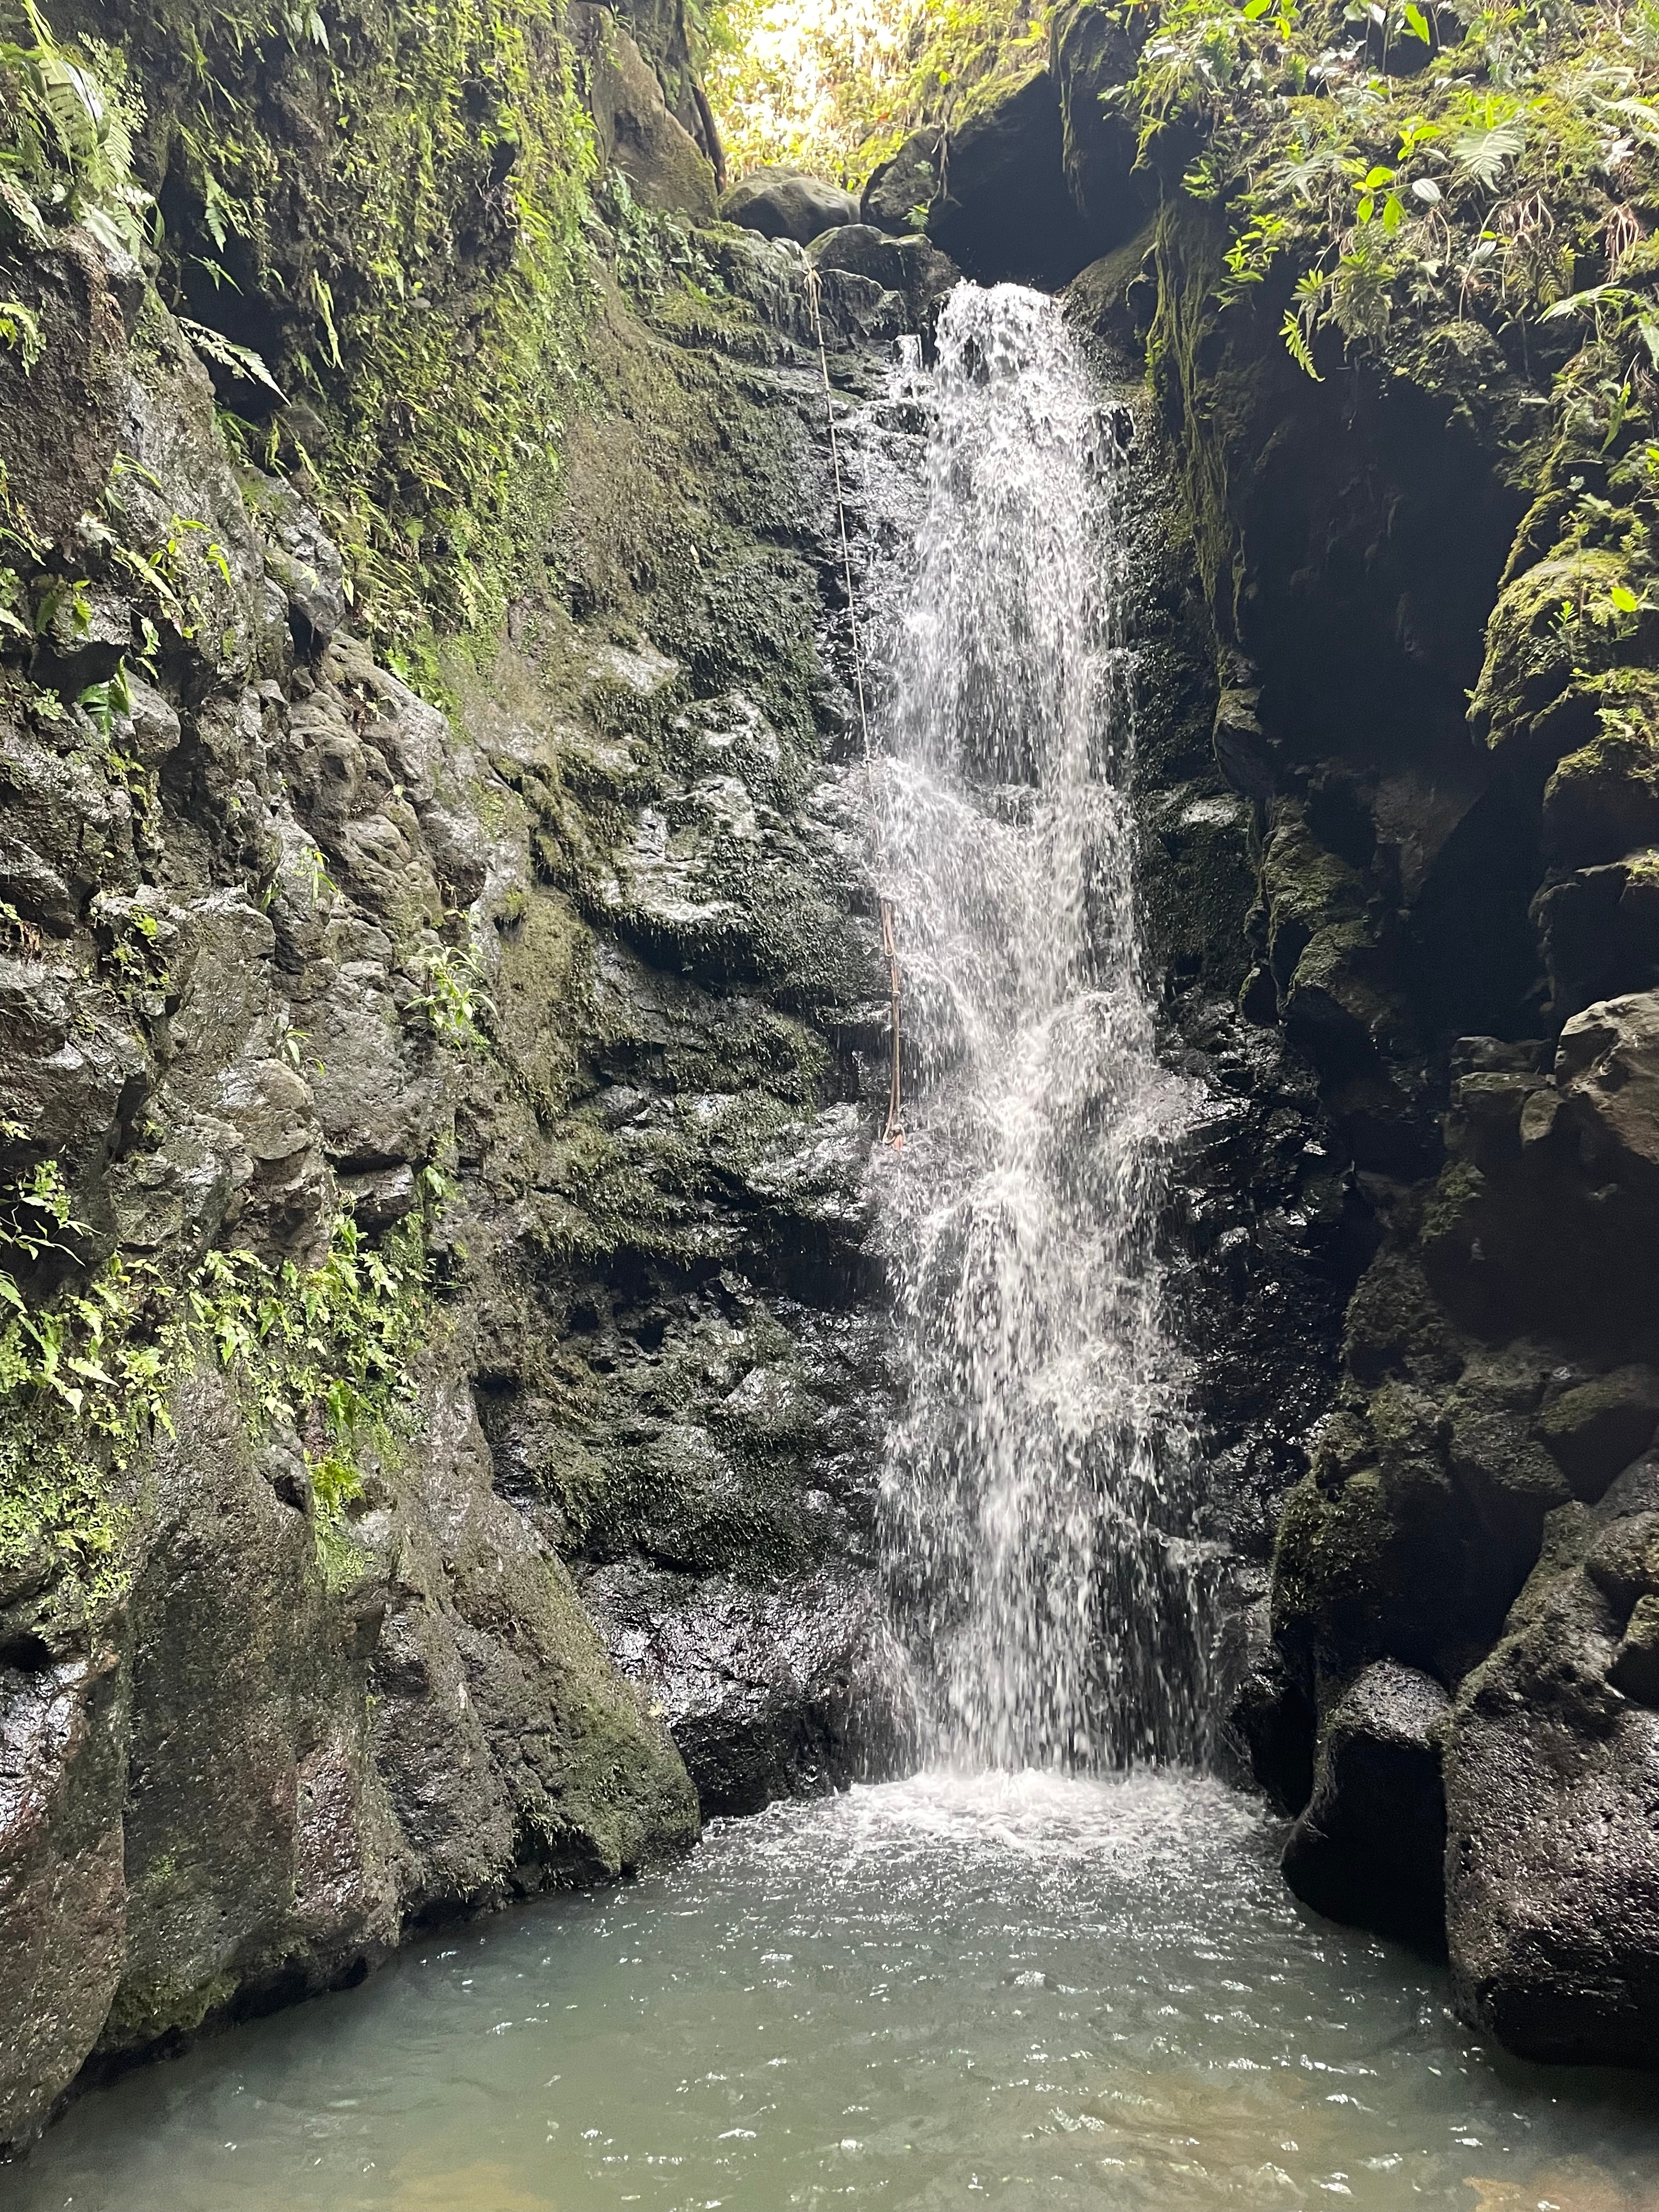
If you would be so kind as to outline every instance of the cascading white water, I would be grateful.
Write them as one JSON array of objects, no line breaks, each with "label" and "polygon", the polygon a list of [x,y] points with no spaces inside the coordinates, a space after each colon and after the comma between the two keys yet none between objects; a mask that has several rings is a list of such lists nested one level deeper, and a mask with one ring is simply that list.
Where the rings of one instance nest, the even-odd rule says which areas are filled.
[{"label": "cascading white water", "polygon": [[915,1670],[926,1754],[976,1765],[1092,1765],[1202,1757],[1208,1705],[1203,1547],[1191,1542],[1196,1458],[1178,1357],[1166,1327],[1156,1234],[1168,1158],[1188,1109],[1185,1086],[1159,1066],[1135,915],[1132,660],[1121,641],[1113,418],[1054,301],[1021,288],[962,286],[943,309],[933,370],[906,369],[901,396],[927,417],[922,481],[871,581],[887,678],[882,805],[905,966],[905,1018],[915,1066],[904,1151],[885,1156],[878,1178],[884,1244],[898,1291],[903,1401],[884,1474],[884,1541],[898,1621]]}]

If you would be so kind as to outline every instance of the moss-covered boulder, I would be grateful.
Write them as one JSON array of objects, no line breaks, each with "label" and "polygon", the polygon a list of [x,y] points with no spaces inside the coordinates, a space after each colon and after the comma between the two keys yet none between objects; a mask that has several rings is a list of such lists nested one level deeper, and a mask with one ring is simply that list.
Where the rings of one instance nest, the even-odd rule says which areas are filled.
[{"label": "moss-covered boulder", "polygon": [[1542,1440],[1564,1472],[1576,1496],[1593,1504],[1603,1495],[1616,1475],[1646,1450],[1659,1424],[1659,1372],[1642,1365],[1628,1365],[1562,1392],[1547,1405],[1538,1422]]}]

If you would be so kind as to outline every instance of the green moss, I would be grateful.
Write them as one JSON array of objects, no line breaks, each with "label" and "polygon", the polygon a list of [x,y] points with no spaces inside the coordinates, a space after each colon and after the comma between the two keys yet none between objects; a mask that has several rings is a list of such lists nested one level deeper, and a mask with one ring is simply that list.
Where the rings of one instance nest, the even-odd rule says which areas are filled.
[{"label": "green moss", "polygon": [[1452,1161],[1442,1170],[1425,1206],[1419,1238],[1425,1249],[1444,1241],[1468,1237],[1469,1220],[1485,1197],[1487,1180],[1479,1169],[1466,1161]]},{"label": "green moss", "polygon": [[[1620,860],[1659,831],[1659,680],[1648,670],[1622,669],[1595,686],[1597,735],[1559,760],[1544,791],[1543,811],[1547,846],[1553,858],[1577,866]],[[1632,872],[1645,878],[1652,873],[1650,864],[1638,864]]]},{"label": "green moss", "polygon": [[1243,431],[1260,395],[1256,373],[1233,360],[1225,343],[1217,343],[1218,289],[1224,273],[1226,230],[1215,209],[1188,199],[1173,198],[1159,206],[1153,238],[1158,297],[1147,344],[1150,378],[1165,417],[1175,428],[1199,576],[1205,597],[1226,641],[1237,637],[1239,602],[1245,586],[1245,564],[1232,514],[1231,477],[1236,456],[1249,447]]},{"label": "green moss", "polygon": [[1345,1362],[1352,1372],[1366,1380],[1378,1379],[1395,1368],[1438,1375],[1456,1369],[1457,1358],[1449,1322],[1432,1293],[1418,1259],[1408,1254],[1387,1249],[1374,1261],[1357,1286],[1346,1314],[1344,1345]]},{"label": "green moss", "polygon": [[1422,1464],[1436,1462],[1439,1452],[1442,1423],[1440,1407],[1435,1399],[1395,1378],[1388,1379],[1371,1395],[1365,1407],[1367,1421],[1381,1465],[1391,1485],[1410,1476],[1411,1470]]},{"label": "green moss", "polygon": [[1382,1617],[1389,1577],[1388,1569],[1395,1531],[1381,1471],[1369,1467],[1349,1475],[1334,1495],[1327,1495],[1309,1476],[1291,1492],[1283,1512],[1274,1553],[1272,1605],[1273,1635],[1291,1648],[1299,1648],[1324,1666],[1345,1670],[1377,1654],[1382,1645]]},{"label": "green moss", "polygon": [[242,1975],[228,1969],[198,1984],[166,1977],[139,1985],[125,1980],[118,1991],[100,2037],[101,2046],[117,2051],[151,2044],[169,2034],[190,2035],[212,2014],[228,2003],[240,1985]]},{"label": "green moss", "polygon": [[1532,735],[1543,711],[1555,703],[1573,679],[1610,667],[1617,656],[1618,633],[1612,593],[1626,581],[1626,562],[1614,551],[1579,549],[1536,562],[1505,586],[1488,624],[1486,657],[1469,712],[1493,750]]},{"label": "green moss", "polygon": [[[118,60],[145,112],[136,160],[152,189],[168,183],[161,287],[168,302],[222,337],[204,344],[251,459],[283,461],[321,507],[349,559],[361,627],[416,673],[431,669],[430,631],[488,626],[501,616],[508,578],[532,545],[559,469],[558,447],[587,305],[591,130],[576,99],[554,0],[464,0],[427,14],[364,0],[319,15],[255,1],[229,9],[187,0],[110,22],[98,0],[72,10],[120,41]],[[269,389],[235,368],[237,345],[251,345],[292,404],[276,411]]]},{"label": "green moss", "polygon": [[1315,838],[1299,806],[1285,805],[1279,811],[1261,863],[1261,889],[1267,908],[1269,955],[1281,988],[1287,987],[1300,957],[1316,934],[1335,925],[1357,923],[1364,915],[1367,898],[1356,870]]},{"label": "green moss", "polygon": [[63,1417],[62,1409],[40,1401],[8,1408],[0,1422],[0,1602],[34,1600],[36,1626],[66,1630],[101,1618],[125,1595],[133,1571],[125,1541],[134,1522],[137,1482],[132,1470],[112,1468],[108,1449]]},{"label": "green moss", "polygon": [[206,1359],[235,1370],[251,1434],[264,1434],[276,1423],[301,1434],[318,1491],[318,1544],[336,1571],[344,1572],[345,1509],[356,1490],[360,1452],[386,1453],[415,1407],[413,1360],[432,1328],[422,1221],[406,1222],[380,1249],[363,1243],[349,1216],[337,1219],[327,1257],[313,1270],[270,1267],[246,1250],[211,1250],[182,1285],[115,1257],[88,1288],[15,1316],[0,1338],[0,1588],[36,1592],[39,1619],[83,1618],[106,1608],[123,1594],[129,1571],[122,1547],[155,1430],[171,1431],[170,1399],[191,1370]]}]

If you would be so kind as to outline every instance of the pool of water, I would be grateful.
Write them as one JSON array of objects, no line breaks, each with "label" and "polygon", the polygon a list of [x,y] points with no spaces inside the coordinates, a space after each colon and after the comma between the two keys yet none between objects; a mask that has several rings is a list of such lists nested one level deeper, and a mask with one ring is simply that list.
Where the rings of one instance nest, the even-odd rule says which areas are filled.
[{"label": "pool of water", "polygon": [[966,2212],[981,2203],[1031,2212],[1174,2212],[1228,2206],[1462,2207],[1462,2212],[1634,2212],[1659,2205],[1659,2089],[1634,2077],[1539,2072],[1495,2057],[1452,2019],[1443,1976],[1405,1953],[1314,1921],[1288,1898],[1275,1874],[1275,1830],[1251,1802],[1206,1781],[930,1775],[715,1825],[688,1862],[620,1890],[545,1900],[429,1940],[364,1985],[239,2030],[81,2100],[25,2163],[0,2173],[0,2203],[22,2212],[787,2212],[794,2206]]}]

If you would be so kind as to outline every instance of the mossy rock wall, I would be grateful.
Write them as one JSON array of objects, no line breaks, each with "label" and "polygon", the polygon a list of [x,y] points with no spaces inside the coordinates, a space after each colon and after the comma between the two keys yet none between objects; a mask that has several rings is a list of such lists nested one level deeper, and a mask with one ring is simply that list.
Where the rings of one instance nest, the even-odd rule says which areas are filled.
[{"label": "mossy rock wall", "polygon": [[[556,21],[531,9],[455,15],[433,58],[396,8],[332,21],[327,57],[264,25],[239,57],[228,19],[106,11],[81,27],[124,42],[137,181],[159,196],[167,245],[142,264],[67,202],[43,240],[7,234],[3,288],[30,340],[0,356],[8,540],[1,672],[0,1045],[6,1333],[0,1352],[0,1729],[32,1789],[0,1816],[1,2138],[26,2137],[74,2079],[253,2008],[359,1976],[415,1918],[624,1871],[694,1839],[701,1812],[832,1785],[873,1755],[883,1719],[854,1690],[874,1612],[872,1487],[886,1387],[880,1330],[862,1302],[863,1173],[882,1039],[864,800],[849,769],[812,325],[799,264],[763,241],[643,211],[617,179],[595,177]],[[234,109],[245,178],[284,155],[228,229],[252,327],[198,299],[186,264],[218,256],[193,35]],[[863,279],[831,276],[823,295],[836,377],[857,386],[903,309]],[[354,159],[392,128],[428,136],[412,204],[349,221]],[[261,394],[214,340],[258,349],[288,396]],[[381,218],[424,289],[387,299]],[[460,107],[426,112],[431,71]]]}]

